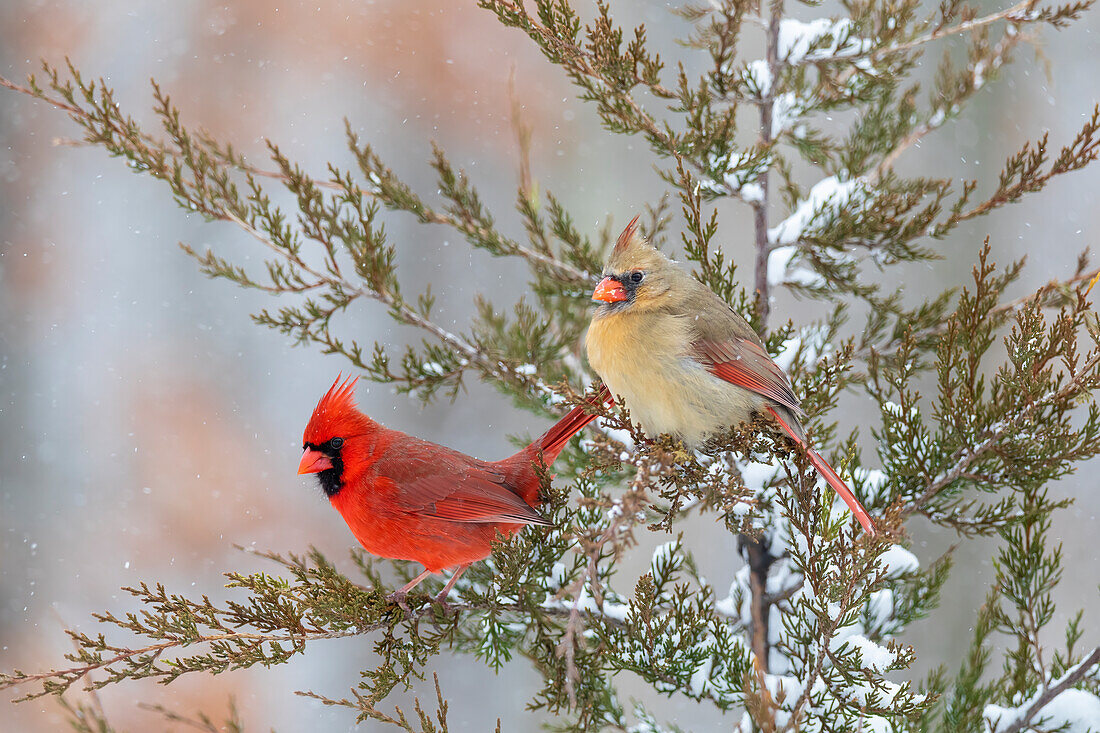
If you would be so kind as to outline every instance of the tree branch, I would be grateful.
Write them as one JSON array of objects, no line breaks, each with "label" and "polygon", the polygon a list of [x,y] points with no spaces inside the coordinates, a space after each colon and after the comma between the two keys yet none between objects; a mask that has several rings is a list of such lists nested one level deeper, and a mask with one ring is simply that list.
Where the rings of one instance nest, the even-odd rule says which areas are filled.
[{"label": "tree branch", "polygon": [[[776,560],[765,541],[742,535],[739,540],[750,570],[750,614],[752,621],[751,646],[761,672],[769,672],[769,619],[771,603],[767,593],[768,570]],[[756,180],[762,191],[761,199],[753,205],[756,257],[754,270],[757,317],[761,333],[765,331],[770,311],[768,273],[769,248],[768,241],[768,221],[770,186],[770,165]],[[772,79],[776,79],[779,67],[778,48],[778,35],[783,5],[781,0],[772,0],[769,5],[769,18],[766,31],[766,57]],[[772,143],[773,104],[762,104],[760,108],[760,141],[764,147]]]},{"label": "tree branch", "polygon": [[[255,645],[289,643],[301,649],[307,642],[364,635],[393,625],[391,619],[340,631],[305,630],[295,633],[254,633],[245,631],[171,638],[162,642],[132,649],[111,648],[118,654],[109,658],[65,669],[29,674],[18,672],[0,674],[0,691],[38,682],[53,683],[40,692],[27,695],[23,700],[49,693],[61,693],[91,673],[101,670],[112,672],[115,665],[143,655],[152,654],[156,660],[165,652],[173,649],[203,644],[231,643],[241,641],[253,641]],[[453,613],[497,612],[502,611],[525,613],[527,608],[517,603],[474,604],[470,603],[449,603],[446,608]],[[439,611],[439,606],[432,601],[411,610],[406,609],[403,619],[410,620],[430,617]],[[575,608],[544,606],[541,611],[552,616],[571,617],[579,613]],[[603,622],[611,626],[620,627],[624,623],[610,616],[599,615]],[[177,673],[172,671],[148,676],[161,676]],[[580,610],[581,615],[592,615],[592,611]],[[97,684],[87,687],[92,689],[103,685]]]},{"label": "tree branch", "polygon": [[[1100,277],[1100,268],[1096,268],[1064,280],[1050,280],[1032,293],[998,305],[989,311],[989,316],[994,318],[1014,313],[1027,304],[1040,300],[1058,290],[1077,284],[1090,281],[1096,277]],[[874,351],[882,352],[894,349],[896,342],[892,341],[885,343],[865,346],[853,352],[852,359],[867,360]],[[934,337],[946,332],[948,325],[948,321],[942,321],[935,326],[911,333],[914,340],[920,341]]]},{"label": "tree branch", "polygon": [[[594,275],[549,254],[539,252],[509,238],[506,242],[509,249],[525,259],[536,262],[556,271],[577,283],[587,283]],[[484,239],[497,238],[497,234],[472,222],[425,207],[418,215],[423,222],[448,226],[469,237]],[[78,120],[90,120],[91,116],[84,110],[69,104],[64,101],[15,83],[0,75],[0,86],[40,100],[65,111]],[[284,172],[265,169],[250,165],[240,156],[218,155],[221,162],[255,177],[288,182],[288,177]],[[170,154],[177,159],[181,153],[164,142],[143,132],[140,137],[149,145]],[[399,209],[373,189],[356,187],[355,192],[369,198],[379,200],[390,208]],[[344,186],[337,182],[318,179],[313,181],[316,186],[329,190],[345,190]],[[58,145],[75,146],[96,145],[92,142],[60,138],[53,142]],[[112,125],[116,133],[121,135],[124,131]],[[104,119],[96,119],[100,124]]]},{"label": "tree branch", "polygon": [[1021,422],[1040,407],[1060,401],[1072,396],[1086,374],[1100,364],[1100,350],[1096,350],[1085,362],[1077,372],[1062,389],[1044,399],[1040,399],[1030,403],[1010,419],[1001,420],[993,430],[974,447],[960,450],[955,464],[929,483],[921,495],[901,509],[902,516],[908,516],[919,510],[939,492],[963,476],[974,462],[998,446],[1001,438],[1018,427]]},{"label": "tree branch", "polygon": [[1044,707],[1050,703],[1063,692],[1069,689],[1078,682],[1095,666],[1100,663],[1100,646],[1097,646],[1088,657],[1079,664],[1071,671],[1063,676],[1057,683],[1049,687],[1028,706],[1022,717],[1018,717],[1014,723],[1003,730],[998,729],[998,733],[1021,733],[1035,716],[1041,712]]}]

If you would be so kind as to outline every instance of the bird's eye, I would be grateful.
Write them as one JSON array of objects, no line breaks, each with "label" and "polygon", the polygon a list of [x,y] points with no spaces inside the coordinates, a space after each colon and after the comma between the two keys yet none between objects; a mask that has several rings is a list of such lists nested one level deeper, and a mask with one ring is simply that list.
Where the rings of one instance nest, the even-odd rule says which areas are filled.
[{"label": "bird's eye", "polygon": [[645,278],[645,273],[640,271],[635,271],[631,273],[630,278],[631,282],[635,283],[639,283]]},{"label": "bird's eye", "polygon": [[335,437],[328,442],[331,448],[335,450],[339,450],[342,446],[344,442],[344,439],[340,437]]}]

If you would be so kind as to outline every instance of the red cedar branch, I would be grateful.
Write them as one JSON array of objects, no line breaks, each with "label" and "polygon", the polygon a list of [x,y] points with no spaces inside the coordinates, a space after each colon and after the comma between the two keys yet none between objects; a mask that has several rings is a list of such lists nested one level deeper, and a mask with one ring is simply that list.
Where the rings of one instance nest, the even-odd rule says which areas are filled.
[{"label": "red cedar branch", "polygon": [[[1100,267],[1064,280],[1050,280],[1032,293],[998,305],[990,310],[987,317],[994,318],[1013,313],[1029,303],[1039,301],[1057,290],[1081,283],[1090,281],[1095,277],[1100,276]],[[893,342],[884,344],[868,345],[853,352],[853,359],[868,359],[873,351],[886,351],[894,348]],[[937,325],[911,334],[913,339],[919,341],[939,335],[947,330],[947,321]]]},{"label": "red cedar branch", "polygon": [[[92,672],[103,669],[109,669],[114,665],[128,660],[134,657],[152,653],[159,657],[163,652],[173,648],[205,643],[244,641],[255,641],[262,643],[294,642],[298,643],[315,640],[346,637],[369,632],[385,626],[387,624],[379,623],[368,627],[340,632],[311,632],[296,634],[258,634],[241,632],[207,635],[184,639],[175,639],[135,649],[127,649],[108,659],[71,668],[25,675],[11,675],[0,681],[0,690],[40,681],[61,678],[71,678],[65,688]],[[417,614],[423,616],[430,607]]]},{"label": "red cedar branch", "polygon": [[[29,674],[17,674],[0,676],[0,690],[21,686],[29,683],[57,680],[65,689],[96,670],[110,670],[115,665],[146,654],[153,654],[158,657],[170,649],[222,642],[256,642],[253,646],[270,643],[290,642],[303,646],[306,642],[363,635],[390,626],[391,622],[381,621],[341,631],[308,631],[296,633],[270,634],[243,632],[232,632],[184,638],[176,638],[134,649],[104,648],[118,653],[111,658],[65,669]],[[447,608],[453,612],[477,612],[500,611],[524,612],[526,609],[518,604],[448,604]],[[434,603],[428,603],[406,614],[408,619],[415,619],[428,617],[440,608]],[[571,614],[571,609],[546,607],[543,612],[551,615],[564,616]],[[602,621],[613,626],[623,626],[622,622],[610,616],[601,615]],[[581,610],[582,614],[589,615],[591,611]]]},{"label": "red cedar branch", "polygon": [[890,55],[910,50],[950,36],[958,35],[981,28],[1001,20],[1009,20],[1016,23],[1032,23],[1037,21],[1025,15],[1038,4],[1038,0],[1023,0],[1009,8],[948,27],[935,30],[902,43],[882,47],[863,53],[856,53],[822,58],[809,55],[789,65],[794,67],[818,64],[835,60],[854,61],[862,59],[877,60]]},{"label": "red cedar branch", "polygon": [[[354,296],[364,296],[390,306],[402,322],[430,332],[438,339],[490,373],[521,381],[528,381],[528,377],[508,370],[504,364],[492,359],[464,339],[424,317],[391,294],[354,286],[342,279],[339,283],[341,289]],[[310,266],[299,256],[279,247],[254,226],[224,207],[210,208],[205,201],[190,199],[203,213],[216,219],[236,224],[275,254],[289,262],[315,279],[308,289],[337,282],[332,275],[325,274]],[[0,85],[43,101],[84,120],[92,119],[87,112],[47,95],[40,95],[28,87],[22,86],[0,76]],[[570,265],[517,245],[524,255],[566,271],[582,279],[589,280],[589,275]],[[430,222],[450,225],[464,232],[479,234],[482,230],[449,217],[432,213],[429,217]],[[281,172],[264,171],[236,165],[244,172],[285,181],[287,177]],[[329,181],[310,181],[315,185],[327,188],[342,188],[339,184]],[[168,150],[166,145],[145,135],[144,140],[159,149]],[[115,133],[124,133],[116,127]],[[373,195],[368,190],[362,193]],[[261,285],[260,289],[270,290]],[[543,391],[550,389],[543,386]]]},{"label": "red cedar branch", "polygon": [[1018,717],[1014,723],[1005,729],[999,731],[999,733],[1021,733],[1042,710],[1047,705],[1064,692],[1080,681],[1095,666],[1100,663],[1100,646],[1097,646],[1088,657],[1075,667],[1073,671],[1063,676],[1057,684],[1049,687],[1027,708],[1022,717]]},{"label": "red cedar branch", "polygon": [[871,55],[877,57],[904,51],[935,41],[948,36],[962,34],[996,22],[1003,19],[1013,20],[1019,22],[1029,22],[1026,14],[1038,4],[1038,0],[1023,0],[1009,8],[989,15],[963,22],[948,28],[942,28],[907,42],[880,49]]},{"label": "red cedar branch", "polygon": [[[937,107],[929,118],[915,127],[870,171],[864,177],[871,183],[878,181],[886,171],[892,169],[894,162],[907,150],[918,143],[926,136],[940,127],[946,118],[946,113],[943,107]],[[1012,35],[1006,33],[987,55],[975,61],[972,71],[977,74],[977,64],[983,64],[991,73],[1002,66],[1007,56],[1023,37],[1020,33]],[[1026,0],[1025,4],[1034,2],[1034,0]]]},{"label": "red cedar branch", "polygon": [[[549,28],[528,14],[522,3],[515,3],[510,0],[496,0],[496,5],[506,8],[511,13],[522,16],[533,32],[541,38],[546,44],[555,48],[566,58],[565,62],[573,73],[605,84],[618,100],[624,103],[645,132],[679,163],[687,162],[695,171],[706,174],[708,168],[701,160],[681,152],[674,137],[667,130],[662,129],[655,117],[645,110],[629,92],[615,89],[598,67],[597,59],[587,49],[568,42],[559,37]],[[648,89],[658,98],[677,99],[679,95],[661,84],[648,81],[633,73],[632,78],[633,82]],[[741,192],[726,181],[719,182],[730,197],[741,199]]]},{"label": "red cedar branch", "polygon": [[1084,362],[1081,367],[1060,390],[1045,400],[1041,399],[1030,403],[1011,418],[1000,421],[1000,424],[975,446],[965,449],[960,449],[956,462],[952,467],[930,482],[922,494],[901,510],[905,517],[919,510],[938,493],[964,475],[972,464],[987,453],[1000,445],[1000,439],[1007,433],[1016,429],[1022,421],[1040,407],[1067,399],[1072,396],[1080,385],[1081,381],[1100,364],[1100,348]]},{"label": "red cedar branch", "polygon": [[[508,241],[508,246],[525,259],[538,262],[579,282],[588,282],[593,275],[551,255],[536,251],[515,241]],[[494,238],[495,233],[467,219],[440,213],[425,206],[422,215],[425,222],[449,226],[463,234],[480,239]],[[40,100],[65,111],[74,117],[89,121],[92,117],[82,109],[72,106],[60,99],[35,93],[31,88],[17,84],[0,75],[0,86]],[[280,171],[272,171],[249,165],[238,159],[228,160],[219,155],[223,162],[245,173],[258,177],[288,182],[288,177]],[[147,144],[171,154],[175,154],[167,144],[143,132],[140,136]],[[314,180],[314,185],[329,190],[344,190],[344,186],[336,181]],[[64,138],[53,141],[58,145],[79,146],[91,144]],[[370,198],[379,199],[379,194],[373,190],[356,187],[355,192]],[[123,132],[115,127],[117,133]]]}]

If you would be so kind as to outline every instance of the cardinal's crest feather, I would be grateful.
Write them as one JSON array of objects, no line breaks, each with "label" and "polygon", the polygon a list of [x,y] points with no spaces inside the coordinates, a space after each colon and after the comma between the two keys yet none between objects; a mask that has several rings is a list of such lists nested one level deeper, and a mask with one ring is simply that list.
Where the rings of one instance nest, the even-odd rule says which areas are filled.
[{"label": "cardinal's crest feather", "polygon": [[634,270],[650,270],[659,269],[663,264],[668,262],[668,258],[647,242],[642,236],[639,230],[638,223],[639,217],[635,216],[621,233],[609,257],[604,270],[604,275],[615,274],[621,274]]},{"label": "cardinal's crest feather", "polygon": [[620,254],[630,247],[634,240],[639,237],[637,232],[638,226],[637,226],[640,215],[636,215],[628,224],[619,237],[613,250],[613,254]]},{"label": "cardinal's crest feather", "polygon": [[314,411],[314,416],[320,416],[324,414],[343,414],[356,408],[354,396],[355,388],[358,378],[349,376],[341,384],[342,374],[339,374],[334,383],[318,403]]},{"label": "cardinal's crest feather", "polygon": [[357,409],[354,396],[357,379],[350,376],[344,379],[341,373],[317,404],[303,434],[303,443],[319,445],[335,437],[347,438],[365,434],[375,427],[375,423]]}]

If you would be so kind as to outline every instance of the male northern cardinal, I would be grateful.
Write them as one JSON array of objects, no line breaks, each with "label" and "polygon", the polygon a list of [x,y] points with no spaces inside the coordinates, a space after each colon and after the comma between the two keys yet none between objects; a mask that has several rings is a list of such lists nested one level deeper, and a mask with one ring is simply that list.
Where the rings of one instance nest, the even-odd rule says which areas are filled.
[{"label": "male northern cardinal", "polygon": [[603,303],[595,311],[585,342],[589,362],[613,394],[621,396],[634,419],[650,434],[669,433],[696,447],[711,436],[752,419],[754,414],[770,415],[786,433],[805,449],[810,462],[847,504],[868,534],[876,533],[868,513],[829,464],[806,443],[800,419],[804,414],[783,370],[769,356],[760,339],[744,319],[714,293],[639,236],[636,216],[620,235],[592,297]]},{"label": "male northern cardinal", "polygon": [[483,461],[451,449],[386,428],[358,410],[354,401],[355,378],[340,383],[340,376],[317,405],[304,432],[299,474],[316,473],[323,490],[365,550],[379,557],[419,561],[426,570],[392,596],[398,601],[430,574],[451,567],[458,567],[437,600],[442,601],[469,564],[487,557],[498,532],[510,536],[526,525],[551,525],[536,509],[540,483],[535,468],[540,459],[550,466],[570,438],[596,418],[577,406],[534,442],[511,457],[495,462]]}]

